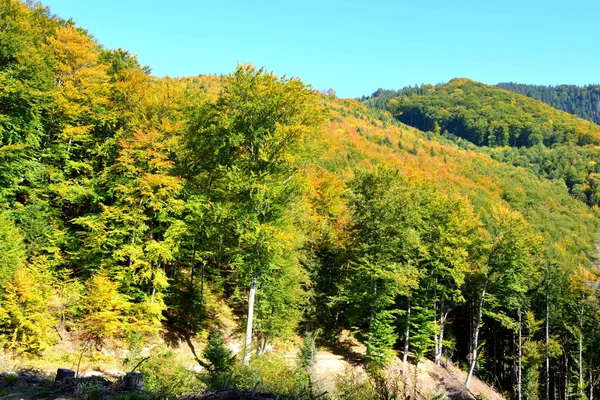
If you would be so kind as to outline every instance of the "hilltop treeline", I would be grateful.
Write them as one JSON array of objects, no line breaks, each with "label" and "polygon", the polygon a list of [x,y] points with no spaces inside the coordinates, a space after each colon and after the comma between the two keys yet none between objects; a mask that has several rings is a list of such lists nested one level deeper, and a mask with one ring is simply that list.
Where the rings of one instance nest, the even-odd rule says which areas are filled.
[{"label": "hilltop treeline", "polygon": [[593,207],[599,207],[600,187],[598,183],[598,136],[600,126],[567,114],[535,100],[494,87],[463,79],[456,79],[444,84],[435,86],[425,85],[404,88],[398,91],[377,90],[371,97],[362,99],[373,108],[385,110],[395,115],[398,120],[422,130],[442,135],[453,140],[465,139],[498,160],[528,169],[543,178],[561,182],[567,187],[574,197]]},{"label": "hilltop treeline", "polygon": [[498,87],[539,100],[556,108],[578,116],[591,121],[600,125],[600,86],[596,84],[583,86],[569,85],[563,85],[551,86],[520,84],[509,82],[511,83],[501,83],[497,85]]},{"label": "hilltop treeline", "polygon": [[[599,220],[592,210],[571,197],[565,188],[470,149],[465,143],[409,129],[383,112],[371,110],[355,101],[322,96],[297,79],[281,78],[250,65],[241,65],[230,75],[178,79],[154,78],[127,50],[106,50],[80,28],[49,13],[43,6],[11,0],[0,0],[0,15],[0,342],[5,350],[22,357],[39,357],[61,340],[80,341],[98,348],[117,345],[133,334],[148,342],[162,333],[186,339],[233,326],[244,345],[241,363],[264,352],[268,344],[309,332],[327,345],[348,329],[366,344],[368,372],[378,376],[395,355],[415,364],[425,356],[439,363],[446,357],[517,397],[520,393],[534,399],[546,390],[554,399],[594,393],[600,362],[593,253]],[[595,139],[594,133],[576,122],[577,137]],[[544,138],[563,137],[568,127],[551,130]]]},{"label": "hilltop treeline", "polygon": [[581,145],[600,143],[600,127],[589,122],[559,111],[541,102],[532,101],[526,97],[517,95],[501,89],[465,79],[454,79],[446,84],[403,89],[397,92],[383,92],[383,99],[375,100],[376,105],[387,99],[385,107],[395,114],[400,121],[424,131],[432,131],[438,133],[445,131],[455,134],[480,146],[510,146],[517,147],[543,144],[547,146],[565,143]]}]

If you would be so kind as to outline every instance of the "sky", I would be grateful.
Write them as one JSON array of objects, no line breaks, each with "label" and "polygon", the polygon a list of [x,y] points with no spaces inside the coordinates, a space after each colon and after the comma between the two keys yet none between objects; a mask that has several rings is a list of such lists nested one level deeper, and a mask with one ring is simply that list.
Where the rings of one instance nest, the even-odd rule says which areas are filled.
[{"label": "sky", "polygon": [[226,74],[234,70],[238,62],[251,63],[280,75],[297,77],[319,90],[334,89],[339,97],[357,97],[369,95],[379,88],[396,89],[415,84],[445,82],[455,77],[465,77],[486,83],[511,82],[552,85],[565,83],[581,85],[600,82],[600,0],[379,0],[364,1],[344,0],[303,0],[299,1],[255,0],[208,1],[200,0],[41,0],[56,14],[86,29],[106,48],[124,48],[137,55],[141,64],[151,67],[153,75],[186,76],[211,73]]}]

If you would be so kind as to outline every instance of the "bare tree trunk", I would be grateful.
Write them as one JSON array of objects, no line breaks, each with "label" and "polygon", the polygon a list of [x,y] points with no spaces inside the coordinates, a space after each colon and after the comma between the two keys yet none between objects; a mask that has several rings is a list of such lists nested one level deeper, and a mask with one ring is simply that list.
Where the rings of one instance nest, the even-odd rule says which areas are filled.
[{"label": "bare tree trunk", "polygon": [[377,279],[375,279],[373,286],[373,301],[371,306],[371,310],[369,324],[369,341],[371,340],[372,336],[372,326],[374,321],[375,313],[375,299],[377,295],[378,286],[377,283]]},{"label": "bare tree trunk", "polygon": [[[546,302],[546,313],[545,336],[545,343],[546,347],[545,351],[546,379],[546,400],[550,400],[550,364],[548,348],[549,346],[549,320],[550,316],[549,295],[549,284],[547,281]],[[549,270],[548,275],[547,279],[549,279]]]},{"label": "bare tree trunk", "polygon": [[202,262],[201,271],[201,278],[200,293],[200,297],[199,301],[202,312],[204,312],[204,306],[203,301],[204,291],[205,271],[205,262]]},{"label": "bare tree trunk", "polygon": [[436,277],[433,289],[433,303],[434,311],[433,315],[434,337],[434,352],[436,364],[437,364],[437,357],[439,350],[439,338],[437,326],[438,324],[438,317],[437,294],[437,279]]},{"label": "bare tree trunk", "polygon": [[482,314],[484,303],[484,299],[486,291],[490,278],[491,274],[488,274],[485,283],[483,287],[479,304],[477,323],[475,327],[475,331],[474,335],[472,356],[470,369],[465,382],[465,387],[468,389],[470,381],[472,377],[477,360],[478,352],[478,340],[482,318]]},{"label": "bare tree trunk", "polygon": [[438,347],[438,351],[436,355],[435,361],[438,366],[441,364],[441,360],[443,353],[443,342],[445,327],[445,325],[449,311],[444,311],[443,306],[443,302],[442,304],[442,308],[440,311],[440,330]]},{"label": "bare tree trunk", "polygon": [[564,366],[565,370],[564,379],[564,399],[568,399],[568,391],[569,383],[568,385],[569,379],[569,370],[568,355],[566,351],[564,354]]},{"label": "bare tree trunk", "polygon": [[196,237],[194,236],[193,244],[192,257],[191,267],[190,276],[190,288],[193,288],[194,274],[195,270],[196,256]]},{"label": "bare tree trunk", "polygon": [[518,362],[517,377],[517,399],[522,400],[522,320],[521,311],[519,308],[518,315],[518,357],[517,364]]},{"label": "bare tree trunk", "polygon": [[252,341],[253,323],[254,305],[257,286],[257,270],[254,270],[253,276],[249,294],[248,305],[247,322],[245,343],[244,352],[244,357],[243,362],[245,366],[249,365]]},{"label": "bare tree trunk", "polygon": [[414,368],[413,387],[413,399],[417,399],[418,389],[418,375],[419,361],[417,361],[415,366]]},{"label": "bare tree trunk", "polygon": [[580,311],[579,322],[580,327],[579,336],[579,390],[581,398],[585,397],[584,396],[583,375],[583,317],[584,307],[582,298],[582,303]]},{"label": "bare tree trunk", "polygon": [[[267,342],[267,340],[266,336],[258,334],[257,345],[257,355],[260,356],[264,354],[266,350]],[[260,332],[260,325],[258,328]]]},{"label": "bare tree trunk", "polygon": [[411,304],[411,300],[409,296],[408,301],[408,305],[406,317],[406,325],[405,338],[404,345],[403,362],[404,368],[406,368],[408,360],[409,343],[410,329],[410,324]]},{"label": "bare tree trunk", "polygon": [[588,365],[589,371],[589,393],[588,400],[593,400],[593,390],[594,386],[593,371],[593,365],[590,357],[589,367]]}]

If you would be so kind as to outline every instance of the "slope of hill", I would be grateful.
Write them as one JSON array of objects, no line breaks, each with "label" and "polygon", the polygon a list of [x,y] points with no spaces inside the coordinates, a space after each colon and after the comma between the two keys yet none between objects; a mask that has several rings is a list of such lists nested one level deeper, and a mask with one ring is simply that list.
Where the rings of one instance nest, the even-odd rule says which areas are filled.
[{"label": "slope of hill", "polygon": [[496,86],[509,91],[521,94],[539,100],[556,108],[591,121],[600,125],[600,85],[595,84],[583,86],[569,85],[546,86],[540,85],[519,84],[510,82],[512,83],[500,83]]},{"label": "slope of hill", "polygon": [[[495,160],[465,140],[451,140],[434,132],[466,125],[465,135],[491,141],[584,143],[597,141],[599,127],[527,99],[462,79],[395,102],[434,124],[427,134],[397,121],[390,114],[352,100],[323,96],[296,79],[281,78],[250,65],[240,65],[232,75],[155,79],[126,50],[106,50],[82,30],[55,17],[38,4],[2,0],[0,64],[0,345],[15,358],[29,357],[76,365],[81,359],[98,360],[104,348],[130,349],[122,361],[131,367],[141,360],[140,349],[157,343],[161,334],[170,343],[186,343],[203,369],[196,381],[165,352],[153,347],[150,360],[141,367],[156,385],[192,381],[202,390],[223,386],[223,381],[250,389],[260,380],[287,394],[310,390],[311,354],[316,340],[332,346],[342,331],[351,330],[364,345],[371,385],[386,383],[385,367],[397,354],[411,354],[406,362],[417,363],[428,357],[438,365],[445,356],[487,381],[516,393],[534,393],[544,386],[539,374],[545,357],[553,363],[548,373],[554,384],[585,390],[571,365],[586,363],[585,377],[600,373],[600,332],[591,283],[596,279],[591,261],[599,224],[595,211],[570,196],[566,188],[524,169]],[[303,334],[303,360],[296,369],[262,355],[270,345],[296,339]],[[221,331],[237,336],[244,349],[236,362],[224,346]],[[518,386],[515,360],[521,357],[524,382]],[[545,321],[553,337],[545,339],[538,327]]]},{"label": "slope of hill", "polygon": [[538,101],[500,89],[463,79],[456,79],[444,85],[407,88],[396,91],[378,91],[363,101],[372,107],[392,112],[399,120],[423,130],[442,133],[449,138],[463,138],[480,147],[476,150],[482,151],[501,161],[527,168],[540,177],[560,182],[565,185],[573,196],[593,207],[600,207],[598,177],[600,167],[597,162],[599,153],[597,138],[600,127],[596,125],[555,109]]},{"label": "slope of hill", "polygon": [[[530,146],[542,143],[548,146],[560,143],[567,143],[580,145],[600,143],[600,127],[594,124],[553,108],[539,101],[498,88],[465,79],[454,79],[445,84],[416,89],[407,88],[395,93],[385,93],[385,98],[389,98],[387,105],[400,121],[424,131],[442,132],[446,131],[466,139],[480,146]],[[373,98],[366,102],[376,102]]]}]

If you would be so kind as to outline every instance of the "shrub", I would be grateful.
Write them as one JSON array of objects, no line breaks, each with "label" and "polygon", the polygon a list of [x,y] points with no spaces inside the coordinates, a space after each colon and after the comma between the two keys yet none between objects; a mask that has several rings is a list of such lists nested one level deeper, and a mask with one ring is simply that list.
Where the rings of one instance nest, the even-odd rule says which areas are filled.
[{"label": "shrub", "polygon": [[153,355],[145,362],[140,365],[139,369],[144,375],[144,380],[143,389],[159,399],[166,399],[173,398],[188,393],[197,392],[202,390],[204,386],[198,378],[197,374],[187,369],[171,350],[166,350]]},{"label": "shrub", "polygon": [[370,378],[366,374],[358,372],[353,369],[346,369],[345,373],[338,375],[336,382],[336,398],[340,400],[375,400],[378,398]]}]

